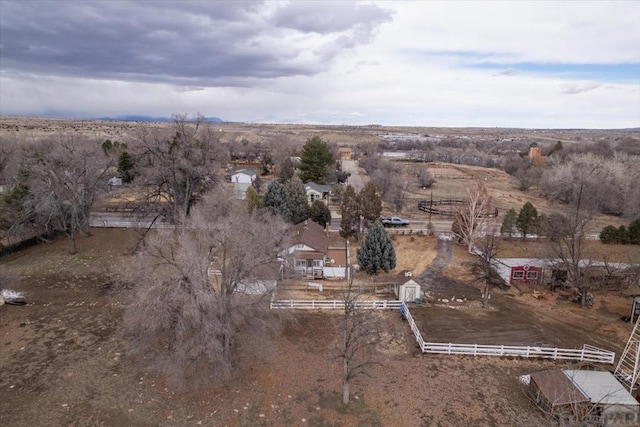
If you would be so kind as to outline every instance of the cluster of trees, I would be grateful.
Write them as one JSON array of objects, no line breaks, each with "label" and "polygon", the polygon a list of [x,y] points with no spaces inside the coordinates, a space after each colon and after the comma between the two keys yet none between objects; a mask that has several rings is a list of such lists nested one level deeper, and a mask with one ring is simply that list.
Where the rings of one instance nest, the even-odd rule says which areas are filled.
[{"label": "cluster of trees", "polygon": [[325,227],[331,220],[331,213],[325,201],[316,200],[309,206],[304,182],[312,181],[319,184],[329,183],[335,171],[335,157],[327,143],[318,137],[313,137],[306,142],[300,153],[299,176],[292,173],[288,178],[281,177],[271,182],[264,194],[260,197],[260,189],[255,183],[247,190],[247,198],[249,210],[266,210],[273,214],[278,215],[288,222],[295,224],[310,219]]},{"label": "cluster of trees", "polygon": [[341,217],[341,224],[340,235],[345,238],[354,237],[359,240],[362,234],[363,230],[368,229],[373,224],[380,219],[382,208],[382,198],[374,182],[369,180],[358,194],[354,188],[349,184],[342,195],[340,207]]},{"label": "cluster of trees", "polygon": [[315,200],[309,207],[305,187],[300,178],[294,176],[283,184],[278,180],[274,180],[268,187],[262,198],[260,199],[256,190],[250,187],[247,196],[250,211],[256,209],[262,209],[279,216],[289,223],[296,224],[308,219],[312,220],[323,226],[329,224],[331,220],[331,213],[326,203],[321,200]]},{"label": "cluster of trees", "polygon": [[16,149],[12,155],[15,168],[12,185],[0,203],[0,224],[7,235],[48,235],[52,233],[63,233],[69,238],[69,252],[76,253],[75,239],[78,234],[85,235],[89,233],[90,211],[97,197],[107,189],[107,174],[113,162],[113,158],[103,151],[98,141],[85,139],[72,135],[60,135],[55,138],[35,141],[26,141]]},{"label": "cluster of trees", "polygon": [[606,157],[593,153],[582,153],[570,155],[552,162],[542,173],[538,183],[539,190],[550,200],[562,202],[568,204],[575,204],[580,193],[585,207],[607,214],[634,218],[640,216],[640,166],[640,156],[616,152],[610,157]]},{"label": "cluster of trees", "polygon": [[[402,212],[406,204],[409,187],[409,183],[403,178],[403,172],[400,165],[385,159],[380,156],[370,156],[360,159],[359,164],[367,173],[370,180],[374,182],[383,200],[391,204],[396,212]],[[417,179],[418,186],[423,189],[431,187],[435,182],[434,178],[425,165],[416,163],[408,168],[407,173]]]},{"label": "cluster of trees", "polygon": [[604,227],[599,235],[601,241],[606,244],[640,244],[640,218],[632,222],[627,226],[622,225],[618,227],[611,225]]},{"label": "cluster of trees", "polygon": [[500,232],[504,235],[512,237],[516,228],[521,234],[524,240],[528,234],[540,234],[544,229],[545,217],[539,215],[537,210],[531,202],[526,202],[517,213],[513,208],[506,212],[501,227]]}]

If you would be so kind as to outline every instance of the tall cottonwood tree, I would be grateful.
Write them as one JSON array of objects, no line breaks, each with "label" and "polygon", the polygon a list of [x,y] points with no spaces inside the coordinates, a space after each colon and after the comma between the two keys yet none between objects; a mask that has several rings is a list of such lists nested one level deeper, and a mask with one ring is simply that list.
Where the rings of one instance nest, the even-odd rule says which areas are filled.
[{"label": "tall cottonwood tree", "polygon": [[278,325],[268,307],[268,293],[258,293],[266,290],[267,280],[277,279],[279,272],[276,261],[279,252],[287,246],[286,224],[281,219],[268,213],[248,212],[245,203],[217,190],[195,207],[190,217],[179,228],[158,230],[149,236],[127,271],[125,279],[135,287],[135,297],[125,314],[125,333],[131,340],[133,354],[144,355],[160,373],[167,375],[171,384],[182,389],[194,389],[228,377],[238,365],[239,357],[260,358],[273,333],[277,332]]},{"label": "tall cottonwood tree", "polygon": [[453,226],[453,231],[457,238],[466,245],[469,253],[473,252],[475,240],[486,232],[487,226],[487,215],[491,204],[491,200],[487,192],[486,188],[481,182],[477,182],[475,188],[466,188],[467,196],[465,199],[465,203],[457,210]]},{"label": "tall cottonwood tree", "polygon": [[183,221],[189,214],[197,199],[201,197],[217,183],[217,172],[228,156],[228,151],[221,145],[219,132],[199,114],[193,117],[183,114],[173,115],[173,124],[169,131],[143,125],[139,130],[137,137],[131,144],[136,160],[137,170],[141,175],[137,180],[148,188],[147,201],[161,208],[162,213],[176,223]]}]

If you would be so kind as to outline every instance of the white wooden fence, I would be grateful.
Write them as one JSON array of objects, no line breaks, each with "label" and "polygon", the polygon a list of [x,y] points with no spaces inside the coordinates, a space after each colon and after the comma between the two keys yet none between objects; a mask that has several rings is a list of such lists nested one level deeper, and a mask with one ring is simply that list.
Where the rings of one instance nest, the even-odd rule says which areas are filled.
[{"label": "white wooden fence", "polygon": [[425,342],[419,329],[415,323],[406,304],[403,303],[402,312],[409,324],[423,353],[430,353],[456,355],[491,356],[505,357],[509,356],[513,357],[536,358],[547,358],[555,360],[574,360],[614,364],[615,352],[605,350],[584,344],[582,349],[566,349],[554,347],[493,345],[443,343]]},{"label": "white wooden fence", "polygon": [[421,332],[417,326],[406,304],[402,303],[402,308],[400,309],[404,318],[407,320],[413,332],[418,344],[424,354],[424,347],[425,343],[423,338]]},{"label": "white wooden fence", "polygon": [[[421,332],[414,320],[407,305],[403,302],[396,300],[387,300],[381,301],[366,300],[358,302],[357,308],[368,309],[398,309],[409,324],[419,346],[423,353],[438,354],[485,356],[535,358],[544,358],[556,360],[572,360],[614,364],[615,353],[585,344],[581,349],[569,349],[554,347],[497,345],[465,344],[425,342]],[[271,309],[344,309],[344,300],[271,300]]]},{"label": "white wooden fence", "polygon": [[[344,300],[272,300],[270,305],[271,309],[344,309]],[[382,301],[376,300],[363,300],[357,302],[357,307],[364,309],[378,309],[382,310],[389,309],[399,309],[403,302],[396,300],[386,300]]]},{"label": "white wooden fence", "polygon": [[456,355],[491,356],[507,357],[542,358],[557,360],[574,360],[614,364],[615,353],[609,351],[586,345],[581,349],[571,349],[530,346],[484,345],[476,344],[464,344],[442,343],[423,342],[422,347],[423,353],[434,353]]}]

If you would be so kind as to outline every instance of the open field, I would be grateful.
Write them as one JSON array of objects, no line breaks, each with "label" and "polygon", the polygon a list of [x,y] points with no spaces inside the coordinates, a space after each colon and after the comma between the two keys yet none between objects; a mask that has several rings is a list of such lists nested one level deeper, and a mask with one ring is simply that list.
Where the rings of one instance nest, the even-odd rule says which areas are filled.
[{"label": "open field", "polygon": [[[340,406],[340,364],[334,359],[340,334],[338,313],[296,312],[287,317],[282,335],[271,353],[241,360],[237,376],[228,385],[182,394],[168,388],[161,373],[148,371],[144,362],[127,358],[127,345],[118,332],[124,308],[130,297],[129,291],[113,288],[114,267],[126,259],[131,235],[127,230],[101,229],[78,241],[79,254],[67,256],[65,240],[33,247],[0,260],[0,268],[19,274],[23,280],[19,289],[27,293],[28,306],[0,306],[0,363],[2,367],[0,408],[5,426],[89,425],[178,426],[188,425],[277,426],[309,425],[314,426],[547,425],[524,394],[516,376],[560,365],[556,362],[491,358],[429,356],[420,354],[408,326],[396,312],[374,313],[382,329],[381,340],[369,357],[382,363],[370,371],[371,377],[359,377],[354,389],[358,399],[346,410]],[[597,294],[597,305],[586,310],[548,294],[544,301],[514,292],[495,291],[491,310],[479,310],[478,290],[464,280],[464,264],[469,256],[456,247],[454,264],[424,282],[437,297],[465,296],[464,308],[453,309],[439,303],[412,308],[426,338],[436,341],[505,341],[570,346],[590,343],[620,352],[631,327],[618,319],[629,310],[625,293]],[[399,264],[417,255],[411,244],[420,247],[428,260],[435,252],[435,238],[396,238]]]},{"label": "open field", "polygon": [[[418,137],[426,135],[440,137],[455,137],[473,140],[493,140],[507,143],[520,141],[535,142],[547,144],[559,141],[563,143],[579,143],[604,139],[627,138],[637,134],[637,129],[633,132],[626,130],[550,129],[482,128],[465,127],[457,128],[382,126],[377,125],[361,126],[297,124],[241,123],[212,123],[212,125],[222,130],[223,140],[234,141],[266,142],[274,139],[297,141],[300,145],[309,138],[317,135],[329,142],[346,145],[364,144],[384,141],[384,136],[390,134],[399,134]],[[23,138],[51,136],[68,131],[81,135],[120,140],[126,140],[135,134],[139,124],[135,122],[105,121],[82,119],[62,119],[30,117],[0,116],[0,136],[6,135],[19,136]],[[167,127],[171,124],[145,122],[146,126]]]},{"label": "open field", "polygon": [[[408,193],[406,207],[403,211],[403,215],[415,220],[428,221],[429,214],[418,210],[418,203],[423,200],[448,200],[452,199],[463,200],[467,195],[466,188],[474,189],[477,182],[482,182],[485,186],[491,199],[491,207],[499,209],[499,216],[495,221],[496,227],[500,227],[506,211],[512,208],[517,212],[527,202],[531,202],[536,208],[539,214],[549,215],[553,213],[567,214],[567,207],[551,203],[533,188],[526,192],[518,190],[515,178],[498,169],[463,165],[454,165],[443,163],[430,163],[424,164],[436,179],[432,187],[425,189],[419,187],[416,177],[409,173],[410,169],[420,165],[412,162],[396,161],[401,167],[404,179],[408,182]],[[602,228],[607,225],[626,225],[629,221],[622,218],[595,213],[587,228],[589,233],[599,233]],[[432,220],[446,219],[451,220],[451,218],[432,215]]]}]

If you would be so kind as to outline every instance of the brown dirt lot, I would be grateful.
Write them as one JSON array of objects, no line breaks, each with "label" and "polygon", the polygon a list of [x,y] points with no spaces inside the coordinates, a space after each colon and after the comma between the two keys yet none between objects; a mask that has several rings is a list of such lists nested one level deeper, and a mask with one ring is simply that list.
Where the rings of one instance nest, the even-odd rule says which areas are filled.
[{"label": "brown dirt lot", "polygon": [[[20,290],[27,292],[28,306],[0,306],[0,413],[6,426],[183,426],[187,425],[230,426],[374,426],[549,425],[526,398],[517,379],[519,375],[559,366],[555,362],[489,358],[430,356],[420,354],[408,326],[396,312],[375,313],[376,321],[384,327],[380,342],[368,356],[382,363],[369,371],[370,376],[356,379],[354,403],[345,410],[340,404],[340,365],[335,358],[339,334],[339,315],[331,312],[295,312],[287,322],[273,354],[267,358],[242,357],[236,377],[228,384],[188,393],[179,393],[166,386],[162,374],[148,371],[146,363],[127,358],[127,346],[118,333],[124,307],[129,299],[128,291],[112,289],[112,267],[124,260],[131,236],[123,230],[96,230],[93,236],[79,240],[77,256],[66,255],[66,240],[33,247],[0,260],[0,267],[22,276]],[[413,309],[425,326],[423,335],[448,341],[480,339],[488,342],[522,333],[523,341],[532,339],[553,344],[587,342],[620,352],[631,326],[618,320],[628,309],[628,301],[619,293],[598,295],[599,305],[586,309],[550,297],[538,301],[527,295],[496,291],[491,312],[476,309],[478,290],[459,280],[458,271],[465,251],[455,252],[455,265],[441,272],[442,297],[451,290],[468,289],[467,310],[424,306]]]}]

